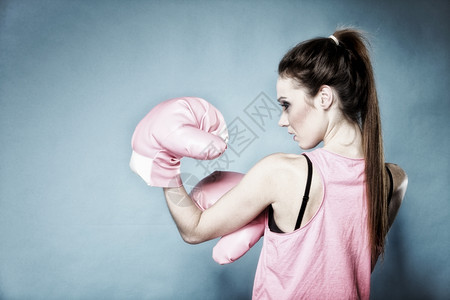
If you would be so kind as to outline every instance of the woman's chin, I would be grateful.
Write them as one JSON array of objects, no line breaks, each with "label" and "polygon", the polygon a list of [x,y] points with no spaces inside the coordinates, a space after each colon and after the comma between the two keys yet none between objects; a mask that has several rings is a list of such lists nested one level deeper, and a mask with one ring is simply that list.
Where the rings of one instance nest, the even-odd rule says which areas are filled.
[{"label": "woman's chin", "polygon": [[314,148],[318,145],[320,144],[320,142],[318,143],[306,143],[298,140],[298,139],[294,140],[298,143],[298,145],[301,149],[307,151],[305,150],[310,150]]}]

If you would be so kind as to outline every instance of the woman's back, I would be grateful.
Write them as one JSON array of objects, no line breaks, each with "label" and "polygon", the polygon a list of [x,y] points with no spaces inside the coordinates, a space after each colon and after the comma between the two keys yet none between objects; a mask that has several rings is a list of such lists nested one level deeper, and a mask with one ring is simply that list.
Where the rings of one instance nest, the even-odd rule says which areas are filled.
[{"label": "woman's back", "polygon": [[[314,216],[299,229],[288,233],[274,233],[266,224],[264,243],[255,279],[254,290],[254,298],[259,299],[269,298],[324,299],[329,298],[342,299],[357,298],[366,299],[370,296],[371,251],[367,228],[367,204],[365,192],[364,169],[365,164],[363,159],[353,159],[340,156],[322,149],[317,149],[307,154],[313,164],[313,172],[320,178],[322,189],[322,198]],[[301,203],[302,193],[295,198]]]}]

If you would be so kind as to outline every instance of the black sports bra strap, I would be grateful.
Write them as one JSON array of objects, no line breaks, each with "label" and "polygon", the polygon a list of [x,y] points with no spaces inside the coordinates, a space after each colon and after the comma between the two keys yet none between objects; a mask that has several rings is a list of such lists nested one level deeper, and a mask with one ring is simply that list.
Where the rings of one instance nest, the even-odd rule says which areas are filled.
[{"label": "black sports bra strap", "polygon": [[305,157],[307,161],[308,165],[308,176],[304,194],[302,203],[300,211],[297,220],[295,228],[295,230],[299,229],[304,215],[309,198],[310,189],[311,185],[313,168],[312,167],[312,163],[309,158],[306,154],[303,154]]},{"label": "black sports bra strap", "polygon": [[386,170],[389,178],[390,184],[389,188],[388,201],[388,207],[389,205],[390,204],[393,192],[393,177],[391,172],[387,166],[386,165]]}]

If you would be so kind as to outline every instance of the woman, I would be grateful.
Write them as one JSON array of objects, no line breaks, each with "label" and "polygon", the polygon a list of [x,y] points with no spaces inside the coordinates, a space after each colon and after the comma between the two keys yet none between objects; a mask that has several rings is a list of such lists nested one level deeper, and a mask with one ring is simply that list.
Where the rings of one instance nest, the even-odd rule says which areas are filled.
[{"label": "woman", "polygon": [[406,190],[407,180],[406,175],[400,167],[390,164],[385,167],[377,96],[372,68],[364,38],[358,31],[350,29],[336,31],[330,38],[318,38],[301,43],[285,54],[278,67],[277,98],[283,109],[279,125],[285,128],[302,149],[311,149],[323,142],[323,147],[301,155],[277,153],[262,159],[246,174],[239,184],[222,197],[215,205],[204,211],[199,210],[189,197],[183,187],[166,187],[164,191],[170,211],[184,240],[189,243],[200,243],[229,233],[242,227],[268,208],[264,242],[256,273],[253,293],[254,299],[368,299],[370,295],[370,276],[378,257],[383,251],[387,232],[395,217]]}]

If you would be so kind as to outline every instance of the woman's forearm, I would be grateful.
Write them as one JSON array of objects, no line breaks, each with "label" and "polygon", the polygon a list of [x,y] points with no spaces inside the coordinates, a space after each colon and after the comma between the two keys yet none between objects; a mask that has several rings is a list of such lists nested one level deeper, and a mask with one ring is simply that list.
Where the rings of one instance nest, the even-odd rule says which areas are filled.
[{"label": "woman's forearm", "polygon": [[184,186],[173,188],[164,188],[164,193],[169,210],[176,224],[180,234],[184,241],[191,244],[196,244],[204,241],[199,236],[197,230],[202,212],[195,204],[185,190]]}]

